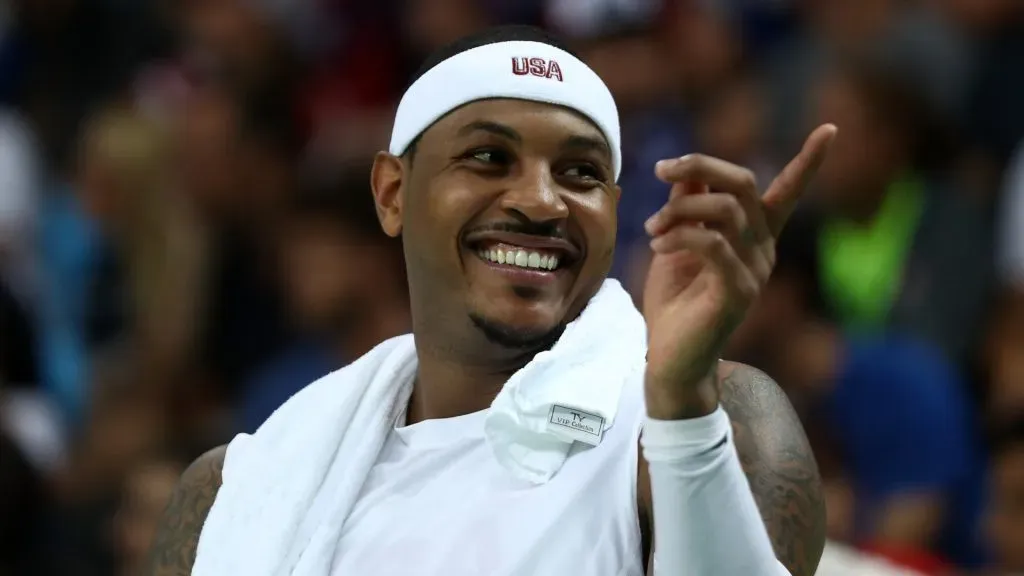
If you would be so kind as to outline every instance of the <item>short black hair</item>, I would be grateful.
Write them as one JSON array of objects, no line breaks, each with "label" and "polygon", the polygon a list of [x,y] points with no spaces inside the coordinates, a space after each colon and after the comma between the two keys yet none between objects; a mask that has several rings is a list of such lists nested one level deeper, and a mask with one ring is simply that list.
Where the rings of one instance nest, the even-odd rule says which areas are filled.
[{"label": "short black hair", "polygon": [[[428,56],[412,76],[405,90],[422,76],[442,62],[460,53],[482,46],[504,42],[517,41],[536,42],[550,45],[566,52],[579,59],[579,56],[560,39],[546,30],[531,25],[501,25],[487,28],[479,32],[465,36],[449,44],[438,49]],[[415,154],[415,150],[419,140],[419,134],[407,147],[403,155],[407,159],[411,160]]]}]

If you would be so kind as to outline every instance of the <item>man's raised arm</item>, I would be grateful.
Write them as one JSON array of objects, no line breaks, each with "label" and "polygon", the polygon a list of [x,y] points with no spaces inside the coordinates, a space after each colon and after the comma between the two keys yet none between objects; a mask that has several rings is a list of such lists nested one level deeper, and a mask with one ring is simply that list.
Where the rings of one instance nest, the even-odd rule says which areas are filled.
[{"label": "man's raised arm", "polygon": [[193,462],[182,475],[163,514],[150,554],[150,558],[144,571],[144,576],[190,576],[195,559],[201,530],[221,485],[226,445],[212,449]]},{"label": "man's raised arm", "polygon": [[720,371],[720,401],[732,421],[734,442],[759,510],[768,530],[776,556],[794,576],[810,576],[814,574],[825,545],[826,510],[819,471],[802,426],[788,399],[777,383],[763,372],[746,365],[722,361]]},{"label": "man's raised arm", "polygon": [[[687,568],[698,574],[781,574],[781,564],[791,576],[813,576],[825,545],[825,505],[818,469],[804,431],[787,397],[773,380],[755,368],[731,362],[719,362],[718,377],[720,404],[729,418],[712,427],[719,431],[708,437],[705,431],[690,429],[692,444],[704,446],[699,452],[683,455],[677,451],[686,444],[671,448],[673,458],[682,457],[678,465],[661,466],[661,503],[655,506],[650,467],[644,455],[652,447],[648,441],[639,461],[638,492],[641,525],[655,546],[670,539],[661,553],[667,563],[654,572],[655,554],[649,556],[647,575],[663,576]],[[731,421],[733,453],[731,463],[724,441],[706,448],[713,435],[724,437]],[[716,415],[702,418],[702,428]],[[661,513],[660,528],[656,521]]]}]

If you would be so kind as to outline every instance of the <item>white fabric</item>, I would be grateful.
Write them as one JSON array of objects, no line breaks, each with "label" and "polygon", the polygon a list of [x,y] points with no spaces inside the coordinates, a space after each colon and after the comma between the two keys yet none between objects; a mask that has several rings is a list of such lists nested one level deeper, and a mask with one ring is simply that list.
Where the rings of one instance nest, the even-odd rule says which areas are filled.
[{"label": "white fabric", "polygon": [[687,574],[725,576],[789,576],[788,571],[775,557],[769,537],[744,473],[732,437],[732,430],[728,414],[721,407],[706,417],[684,420],[662,421],[648,418],[644,424],[642,443],[649,470],[652,494],[655,538],[654,561],[654,576]]},{"label": "white fabric", "polygon": [[8,110],[0,110],[0,274],[17,299],[29,310],[33,310],[36,296],[39,290],[39,270],[37,238],[37,218],[39,210],[40,165],[37,146],[29,127],[20,117]]},{"label": "white fabric", "polygon": [[616,421],[597,448],[576,443],[562,470],[548,482],[537,486],[511,476],[496,462],[484,436],[485,411],[442,420],[424,421],[392,431],[346,523],[334,560],[332,575],[414,576],[642,576],[644,571],[636,504],[637,440],[644,413],[642,387],[638,378],[623,391]]},{"label": "white fabric", "polygon": [[60,412],[49,397],[42,392],[16,389],[0,391],[0,427],[17,445],[34,468],[46,473],[56,473],[66,464],[68,451],[66,429],[62,421]]},{"label": "white fabric", "polygon": [[[403,96],[396,114],[389,150],[394,155],[402,155],[417,136],[446,114],[467,103],[488,98],[512,98],[561,105],[577,111],[591,119],[605,135],[612,153],[614,173],[617,181],[621,169],[620,130],[617,108],[611,93],[598,75],[579,59],[556,47],[541,42],[511,41],[484,45],[457,54],[430,69],[412,84]],[[515,74],[515,62],[522,58],[541,59],[546,73]],[[557,62],[561,74],[551,75],[551,62]]]},{"label": "white fabric", "polygon": [[842,544],[829,541],[826,545],[815,576],[924,576],[920,572],[899,566],[883,558],[867,554]]},{"label": "white fabric", "polygon": [[546,22],[560,33],[573,38],[595,38],[604,34],[634,27],[651,26],[662,10],[662,2],[658,0],[546,0],[545,7]]},{"label": "white fabric", "polygon": [[1024,290],[1024,143],[1022,143],[1007,170],[1001,210],[1000,242],[998,248],[1000,264],[1001,280],[1006,285]]},{"label": "white fabric", "polygon": [[622,388],[630,378],[643,373],[646,356],[646,325],[631,298],[616,280],[607,280],[578,319],[568,325],[563,335],[551,350],[537,354],[531,362],[513,375],[493,402],[485,423],[488,438],[494,446],[497,460],[522,478],[538,483],[545,482],[558,471],[574,439],[585,439],[551,422],[552,408],[558,406],[603,419],[603,429],[610,427],[614,420]]},{"label": "white fabric", "polygon": [[[393,425],[407,402],[416,370],[416,352],[411,334],[386,341],[352,364],[308,386],[275,412],[254,435],[240,435],[228,445],[220,490],[201,533],[193,575],[245,574],[249,576],[286,574],[320,576],[327,574],[345,523]],[[607,282],[549,352],[540,354],[508,381],[488,411],[484,424],[489,447],[513,478],[534,482],[551,478],[566,460],[571,443],[546,426],[551,403],[578,408],[603,417],[605,431],[614,421],[620,393],[630,374],[641,379],[646,349],[644,322],[626,292],[613,279]]]}]

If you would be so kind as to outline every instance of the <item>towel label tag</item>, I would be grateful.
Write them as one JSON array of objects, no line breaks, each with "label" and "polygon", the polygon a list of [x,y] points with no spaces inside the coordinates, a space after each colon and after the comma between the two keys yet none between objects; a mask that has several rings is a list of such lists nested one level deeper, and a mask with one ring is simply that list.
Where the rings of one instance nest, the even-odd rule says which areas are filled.
[{"label": "towel label tag", "polygon": [[595,446],[600,443],[604,428],[604,418],[598,415],[577,409],[555,404],[551,409],[549,420],[549,429],[563,437]]}]

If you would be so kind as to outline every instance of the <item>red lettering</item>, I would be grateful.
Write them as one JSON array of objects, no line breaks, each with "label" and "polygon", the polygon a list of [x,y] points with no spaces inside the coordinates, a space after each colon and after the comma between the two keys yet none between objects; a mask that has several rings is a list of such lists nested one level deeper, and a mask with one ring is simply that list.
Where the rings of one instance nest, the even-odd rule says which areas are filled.
[{"label": "red lettering", "polygon": [[520,76],[528,74],[528,59],[525,57],[512,57],[512,65],[513,73]]},{"label": "red lettering", "polygon": [[529,74],[538,77],[549,78],[554,78],[561,82],[564,80],[562,71],[560,65],[554,60],[549,61],[542,58],[530,57],[512,57],[512,70],[515,75],[524,76]]},{"label": "red lettering", "polygon": [[563,81],[562,71],[559,65],[556,60],[551,60],[549,66],[546,76],[548,78],[556,78],[559,82]]},{"label": "red lettering", "polygon": [[543,58],[529,58],[529,70],[531,75],[541,77],[545,77],[547,70],[547,63]]}]

